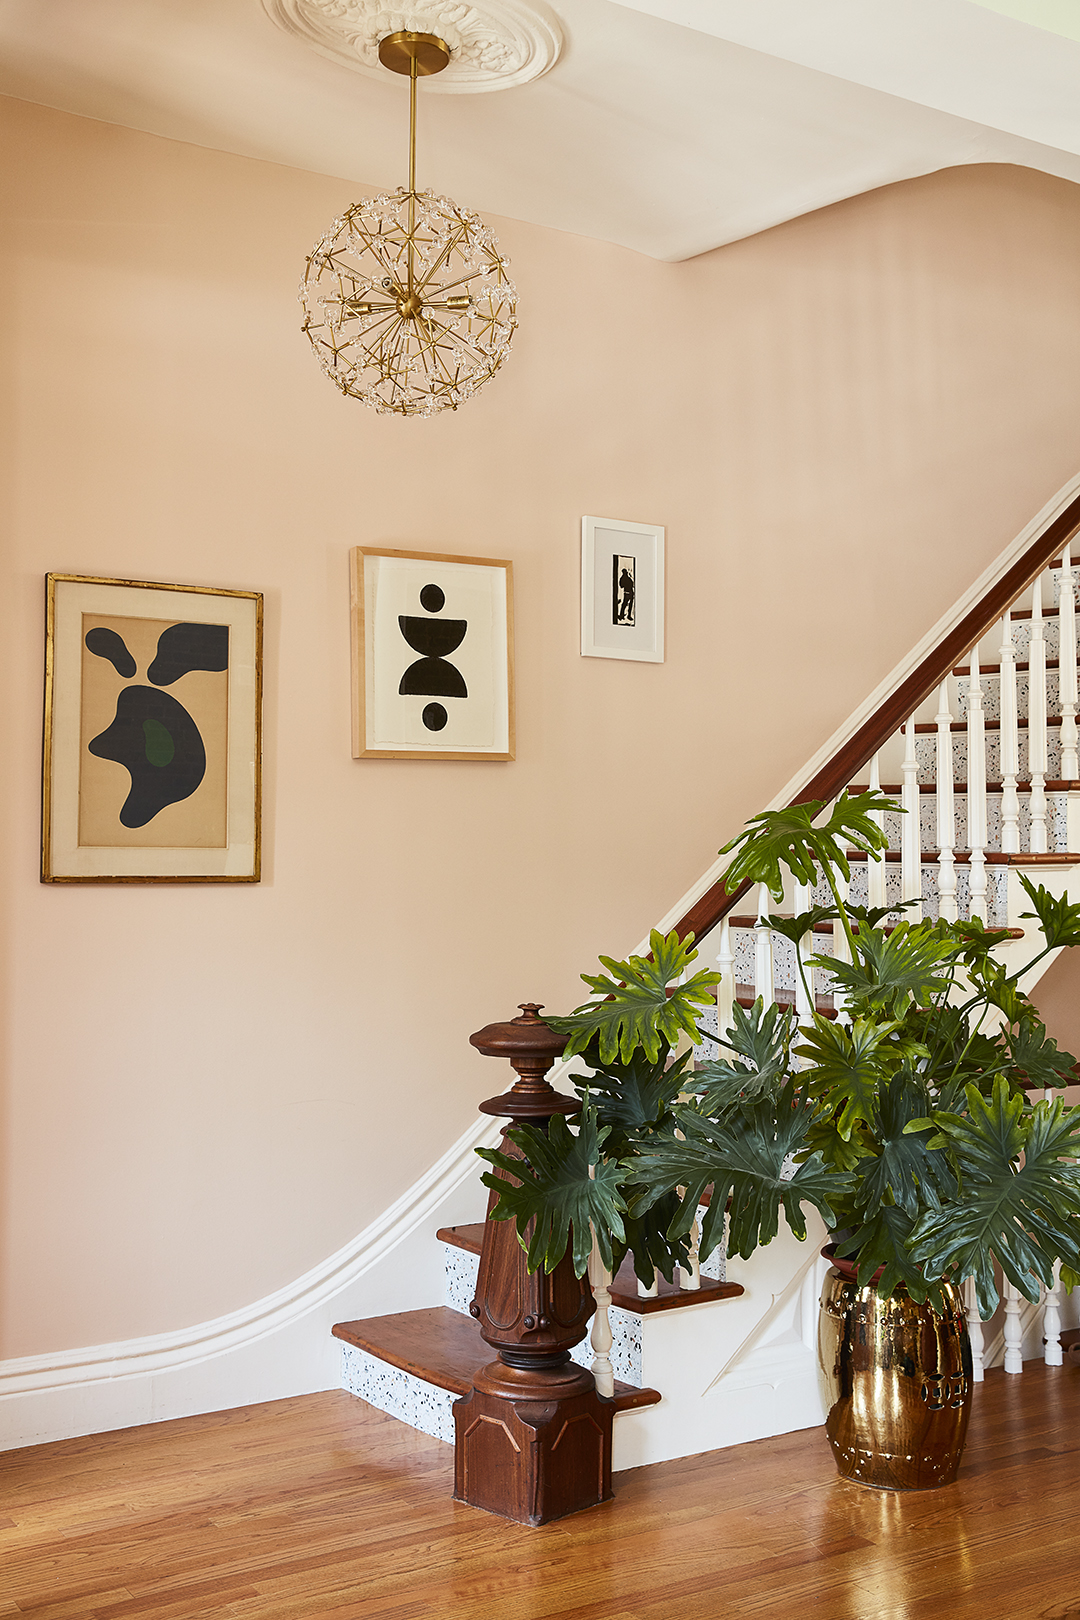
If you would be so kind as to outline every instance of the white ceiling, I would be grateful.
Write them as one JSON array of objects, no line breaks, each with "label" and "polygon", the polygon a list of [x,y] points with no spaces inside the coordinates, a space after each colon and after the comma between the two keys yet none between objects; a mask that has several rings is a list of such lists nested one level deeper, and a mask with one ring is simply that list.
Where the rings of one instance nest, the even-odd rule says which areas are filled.
[{"label": "white ceiling", "polygon": [[[472,208],[605,239],[667,261],[689,257],[832,202],[898,180],[959,164],[1009,161],[1080,182],[1080,0],[552,0],[566,37],[562,57],[546,76],[522,87],[477,95],[422,95],[418,180]],[[407,86],[389,73],[383,83],[324,57],[274,26],[258,0],[0,0],[0,93],[184,141],[393,189],[406,176]]]}]

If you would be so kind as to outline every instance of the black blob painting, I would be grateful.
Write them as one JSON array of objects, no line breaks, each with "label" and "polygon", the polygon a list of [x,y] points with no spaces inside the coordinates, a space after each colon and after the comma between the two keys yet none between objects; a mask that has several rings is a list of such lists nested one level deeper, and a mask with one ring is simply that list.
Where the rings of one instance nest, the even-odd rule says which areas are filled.
[{"label": "black blob painting", "polygon": [[120,689],[115,717],[108,729],[88,742],[89,751],[97,757],[121,764],[130,774],[131,788],[118,815],[124,828],[142,828],[167,806],[188,798],[202,783],[206,769],[206,753],[199,730],[188,711],[168,693],[133,683]]},{"label": "black blob painting", "polygon": [[82,671],[82,758],[79,795],[79,844],[96,846],[225,847],[227,840],[227,765],[229,629],[224,625],[84,615]]},{"label": "black blob painting", "polygon": [[635,582],[636,560],[633,555],[617,555],[612,556],[612,624],[633,627],[636,623],[636,586]]}]

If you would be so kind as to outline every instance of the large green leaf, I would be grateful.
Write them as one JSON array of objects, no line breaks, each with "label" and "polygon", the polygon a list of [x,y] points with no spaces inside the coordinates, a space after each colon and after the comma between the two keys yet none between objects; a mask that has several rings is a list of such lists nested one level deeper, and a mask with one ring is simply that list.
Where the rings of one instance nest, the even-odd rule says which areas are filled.
[{"label": "large green leaf", "polygon": [[634,1215],[664,1194],[685,1188],[678,1216],[668,1231],[673,1238],[688,1231],[707,1187],[712,1187],[709,1209],[702,1226],[701,1251],[709,1254],[722,1238],[725,1208],[730,1197],[729,1252],[748,1258],[757,1246],[769,1243],[777,1233],[781,1208],[795,1237],[806,1237],[803,1201],[815,1205],[830,1226],[836,1221],[830,1195],[845,1191],[845,1179],[829,1173],[816,1154],[798,1166],[789,1180],[780,1175],[787,1157],[800,1151],[812,1113],[808,1099],[789,1084],[779,1095],[731,1113],[721,1123],[705,1119],[689,1108],[678,1109],[680,1137],[673,1132],[660,1132],[633,1162],[633,1179],[645,1189],[630,1207]]},{"label": "large green leaf", "polygon": [[[657,1271],[670,1282],[674,1280],[675,1266],[685,1261],[689,1250],[689,1238],[686,1233],[673,1240],[667,1233],[679,1209],[680,1199],[673,1193],[660,1199],[637,1215],[628,1213],[623,1216],[626,1236],[626,1247],[632,1254],[635,1274],[647,1288],[652,1288]],[[628,1186],[624,1189],[628,1198],[632,1198],[635,1188]],[[616,1259],[621,1260],[617,1252]]]},{"label": "large green leaf", "polygon": [[835,921],[840,916],[836,906],[828,906],[815,906],[804,912],[791,917],[769,914],[768,921],[770,929],[798,946],[806,935],[813,932],[819,923]]},{"label": "large green leaf", "polygon": [[913,1232],[911,1256],[934,1279],[952,1273],[958,1279],[974,1275],[983,1320],[993,1314],[999,1299],[994,1270],[995,1257],[1007,1278],[1029,1299],[1037,1300],[1040,1284],[1050,1286],[1054,1261],[1060,1257],[1069,1268],[1080,1270],[1080,1110],[1067,1110],[1060,1099],[1036,1104],[1026,1119],[1023,1098],[1011,1095],[1005,1076],[997,1077],[989,1100],[969,1085],[966,1114],[935,1114],[935,1123],[950,1146],[961,1175],[962,1199],[921,1217]]},{"label": "large green leaf", "polygon": [[1030,1005],[1026,997],[1018,990],[1013,977],[1008,974],[1003,964],[988,958],[975,965],[969,970],[972,983],[979,997],[1002,1013],[1007,1023],[1012,1023],[1021,1018]]},{"label": "large green leaf", "polygon": [[945,1151],[927,1146],[935,1134],[933,1125],[921,1131],[907,1131],[912,1122],[926,1117],[930,1105],[929,1094],[923,1080],[904,1067],[883,1084],[879,1095],[873,1133],[866,1136],[876,1150],[860,1161],[857,1168],[859,1187],[857,1202],[868,1220],[877,1208],[896,1204],[913,1221],[925,1208],[938,1209],[943,1200],[957,1196],[958,1184]]},{"label": "large green leaf", "polygon": [[790,1059],[790,1044],[795,1027],[793,1010],[783,1009],[775,1002],[766,1009],[760,996],[749,1011],[736,1004],[733,1009],[733,1021],[724,1044],[736,1053],[740,1061],[733,1062],[723,1058],[704,1062],[687,1083],[686,1089],[699,1095],[701,1112],[716,1118],[738,1103],[755,1101],[764,1094],[777,1091],[785,1083]]},{"label": "large green leaf", "polygon": [[909,1215],[899,1207],[885,1204],[870,1212],[865,1223],[853,1234],[848,1244],[858,1255],[858,1282],[861,1287],[868,1286],[875,1271],[882,1266],[882,1274],[876,1286],[878,1293],[884,1296],[891,1294],[899,1282],[905,1283],[912,1298],[918,1303],[940,1296],[940,1280],[927,1280],[922,1271],[911,1259],[908,1247],[914,1223]]},{"label": "large green leaf", "polygon": [[617,1055],[625,1062],[639,1049],[655,1062],[664,1044],[672,1049],[683,1032],[698,1040],[694,1009],[709,1004],[721,975],[702,969],[682,985],[675,983],[697,957],[691,933],[682,940],[674,930],[666,938],[654,930],[650,937],[650,958],[633,955],[621,962],[602,955],[599,960],[611,975],[581,975],[598,999],[587,1002],[566,1016],[550,1016],[545,1021],[557,1032],[569,1035],[565,1057],[583,1052],[595,1038],[602,1063],[610,1063]]},{"label": "large green leaf", "polygon": [[1017,1082],[1025,1081],[1030,1088],[1045,1089],[1063,1088],[1076,1083],[1076,1059],[1071,1053],[1061,1050],[1054,1039],[1047,1034],[1045,1026],[1032,1009],[1022,1015],[1014,1028],[1005,1032],[1005,1039]]},{"label": "large green leaf", "polygon": [[958,958],[957,943],[925,923],[910,924],[904,920],[889,933],[879,929],[861,930],[855,938],[855,960],[850,963],[826,957],[815,958],[818,964],[827,967],[851,1004],[857,1002],[888,1017],[899,1017],[912,1001],[925,1004],[949,992],[950,975],[941,972]]},{"label": "large green leaf", "polygon": [[580,1277],[587,1269],[594,1227],[601,1257],[608,1270],[615,1270],[612,1238],[621,1243],[625,1237],[622,1215],[626,1207],[620,1191],[621,1170],[617,1162],[602,1159],[602,1148],[609,1131],[598,1126],[594,1109],[584,1107],[578,1134],[571,1133],[562,1114],[551,1117],[547,1133],[537,1127],[523,1126],[506,1133],[525,1158],[516,1158],[499,1150],[478,1148],[475,1152],[504,1174],[482,1173],[482,1183],[501,1195],[489,1218],[499,1220],[515,1219],[519,1239],[528,1254],[528,1269],[553,1271],[571,1243],[575,1273]]},{"label": "large green leaf", "polygon": [[673,1101],[691,1078],[686,1072],[693,1058],[692,1049],[668,1067],[666,1044],[654,1061],[639,1049],[627,1060],[616,1057],[605,1062],[600,1058],[598,1037],[592,1042],[582,1056],[594,1071],[590,1077],[573,1075],[575,1089],[594,1105],[600,1126],[610,1126],[620,1139],[619,1145],[609,1144],[609,1154],[616,1156],[621,1152],[623,1139],[653,1127],[665,1117]]},{"label": "large green leaf", "polygon": [[1080,944],[1080,904],[1071,904],[1066,897],[1056,898],[1042,885],[1035,886],[1025,874],[1019,873],[1020,881],[1031,899],[1035,908],[1034,912],[1022,913],[1022,917],[1038,919],[1049,949]]},{"label": "large green leaf", "polygon": [[720,853],[738,850],[725,872],[724,883],[729,892],[744,881],[764,882],[778,903],[783,898],[784,880],[781,868],[786,867],[801,883],[815,885],[819,865],[850,879],[847,845],[873,856],[887,848],[887,839],[881,828],[870,818],[873,811],[901,811],[901,807],[880,793],[868,792],[852,796],[846,789],[835,802],[828,819],[820,828],[812,825],[825,809],[827,800],[812,800],[752,817],[743,832],[724,846]]},{"label": "large green leaf", "polygon": [[854,1128],[861,1120],[872,1127],[875,1119],[879,1085],[897,1066],[897,1048],[890,1038],[899,1026],[895,1020],[878,1021],[867,1017],[856,1019],[851,1027],[817,1017],[812,1028],[804,1031],[804,1044],[797,1049],[797,1055],[808,1058],[813,1066],[806,1078],[814,1096],[828,1113],[834,1113],[837,1133],[843,1140],[850,1140]]}]

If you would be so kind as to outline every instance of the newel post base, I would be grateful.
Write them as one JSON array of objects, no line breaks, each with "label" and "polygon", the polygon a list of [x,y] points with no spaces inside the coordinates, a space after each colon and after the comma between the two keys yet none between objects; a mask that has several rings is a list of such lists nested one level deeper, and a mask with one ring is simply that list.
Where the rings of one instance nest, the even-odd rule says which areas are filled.
[{"label": "newel post base", "polygon": [[[455,1403],[455,1499],[519,1522],[538,1525],[610,1499],[613,1403],[598,1395],[592,1374],[570,1361],[569,1350],[584,1338],[594,1305],[588,1278],[577,1279],[568,1254],[552,1274],[530,1273],[512,1222],[489,1222],[485,1225],[476,1296],[469,1308],[484,1339],[499,1354],[475,1375],[471,1392]],[[523,1016],[506,1024],[488,1026],[470,1038],[482,1053],[507,1057],[520,1078],[508,1093],[480,1104],[481,1112],[543,1127],[555,1113],[576,1114],[577,1100],[558,1094],[544,1077],[566,1042],[539,1019],[537,1004],[523,1004]],[[504,1136],[501,1150],[514,1157],[517,1150]],[[498,1196],[490,1193],[489,1214]]]}]

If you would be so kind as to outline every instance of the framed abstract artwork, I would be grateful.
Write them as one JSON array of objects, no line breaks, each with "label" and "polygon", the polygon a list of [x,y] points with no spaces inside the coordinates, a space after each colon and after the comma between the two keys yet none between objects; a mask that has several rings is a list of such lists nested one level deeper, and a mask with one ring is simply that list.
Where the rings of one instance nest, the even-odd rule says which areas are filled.
[{"label": "framed abstract artwork", "polygon": [[581,655],[585,656],[656,662],[664,662],[664,528],[627,521],[586,516],[582,520]]},{"label": "framed abstract artwork", "polygon": [[511,760],[515,757],[512,564],[505,560],[356,546],[351,553],[351,587],[353,674],[353,757],[366,759]]},{"label": "framed abstract artwork", "polygon": [[42,881],[52,883],[103,882],[258,882],[260,875],[262,596],[258,593],[59,574],[47,575],[42,844]]}]

